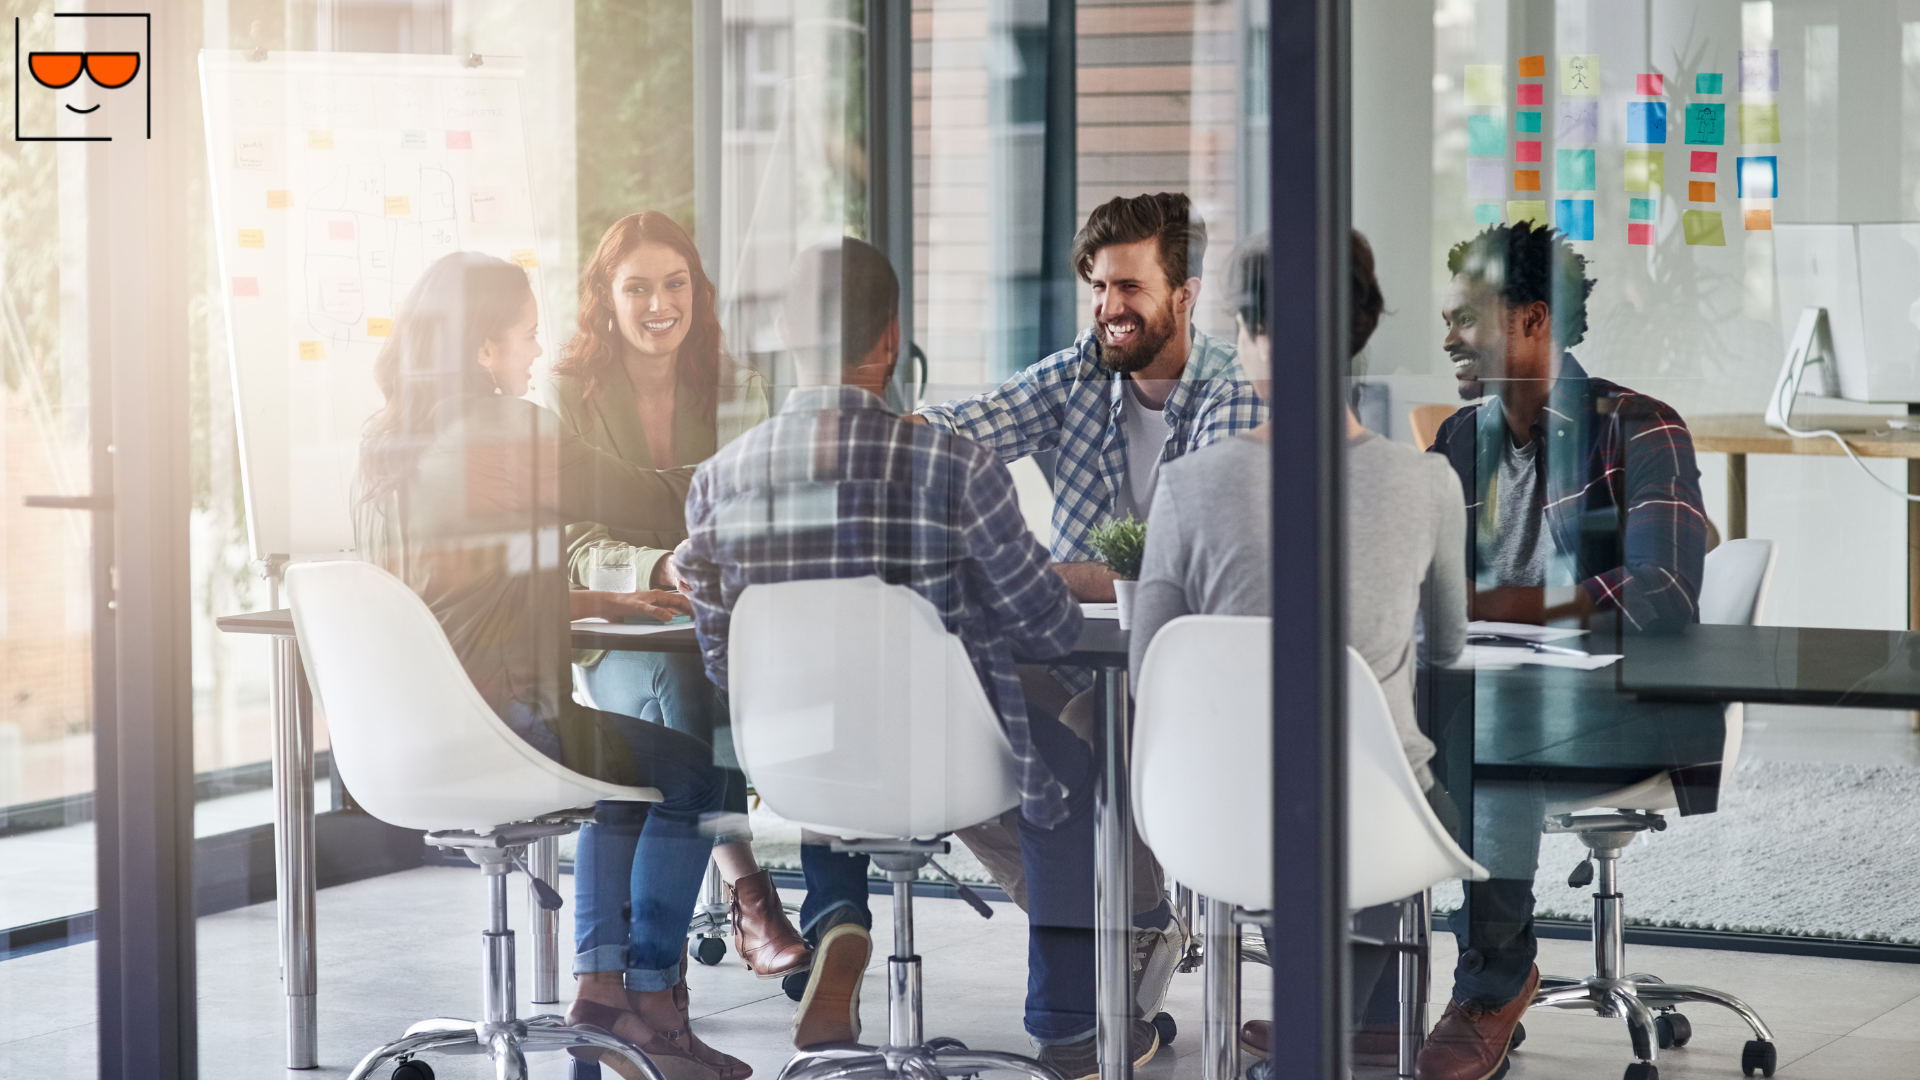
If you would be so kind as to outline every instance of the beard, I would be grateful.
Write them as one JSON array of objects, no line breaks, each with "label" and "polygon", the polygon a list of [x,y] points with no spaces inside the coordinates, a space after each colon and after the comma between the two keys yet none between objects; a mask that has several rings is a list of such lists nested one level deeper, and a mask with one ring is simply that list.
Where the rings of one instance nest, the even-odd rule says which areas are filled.
[{"label": "beard", "polygon": [[[1126,374],[1138,371],[1149,365],[1176,334],[1177,328],[1173,305],[1163,306],[1152,318],[1142,320],[1131,312],[1111,321],[1096,319],[1096,341],[1101,364],[1110,371]],[[1115,345],[1107,341],[1106,328],[1111,325],[1124,325],[1136,322],[1139,327],[1125,345]]]},{"label": "beard", "polygon": [[1487,373],[1484,359],[1477,354],[1469,353],[1451,357],[1455,363],[1454,377],[1456,378],[1458,394],[1462,400],[1473,401],[1486,396]]}]

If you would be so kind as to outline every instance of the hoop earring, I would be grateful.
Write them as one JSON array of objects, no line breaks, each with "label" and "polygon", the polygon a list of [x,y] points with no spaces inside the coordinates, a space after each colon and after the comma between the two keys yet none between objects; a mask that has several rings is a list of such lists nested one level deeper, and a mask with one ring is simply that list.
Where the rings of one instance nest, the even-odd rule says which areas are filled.
[{"label": "hoop earring", "polygon": [[607,330],[609,334],[613,334],[617,332],[616,324],[614,318],[610,316],[608,322]]}]

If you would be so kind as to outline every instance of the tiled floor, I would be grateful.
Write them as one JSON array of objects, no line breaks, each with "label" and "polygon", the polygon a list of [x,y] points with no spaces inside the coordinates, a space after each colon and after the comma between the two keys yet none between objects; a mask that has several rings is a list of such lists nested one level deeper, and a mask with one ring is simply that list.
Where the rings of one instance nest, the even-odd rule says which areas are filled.
[{"label": "tiled floor", "polygon": [[[322,891],[320,895],[320,1068],[297,1077],[343,1077],[360,1055],[419,1018],[436,1015],[472,1016],[477,1004],[478,930],[485,918],[481,879],[469,869],[426,868]],[[1781,1076],[1851,1080],[1920,1080],[1920,966],[1689,950],[1637,948],[1630,951],[1632,969],[1726,989],[1744,996],[1774,1025],[1781,1047]],[[1012,905],[1000,904],[989,922],[956,901],[920,900],[916,910],[928,1005],[927,1032],[958,1037],[974,1047],[1031,1052],[1018,1021],[1024,982],[1024,919]],[[274,1074],[282,1062],[273,908],[262,905],[209,917],[200,921],[200,1075],[209,1078],[254,1078]],[[93,1074],[92,946],[86,944],[0,963],[0,1078]],[[715,968],[694,967],[691,982],[697,1029],[712,1043],[751,1062],[760,1077],[771,1080],[793,1052],[786,1039],[792,1007],[775,983],[759,982],[731,957]],[[1615,1080],[1627,1065],[1627,1040],[1621,1023],[1573,1014],[1532,1014],[1526,1019],[1531,1038],[1515,1057],[1514,1080]],[[1695,1043],[1661,1057],[1662,1077],[1738,1077],[1738,1050],[1746,1038],[1733,1016],[1695,1007]],[[1199,975],[1176,976],[1167,1005],[1184,1030],[1172,1047],[1141,1072],[1143,1080],[1198,1080]],[[883,947],[867,977],[862,1010],[871,1037],[884,1025]],[[1590,955],[1579,941],[1542,943],[1543,970],[1577,974]],[[437,1075],[451,1079],[491,1075],[477,1058],[441,1058],[434,1061]],[[1263,969],[1248,968],[1245,1014],[1262,1015],[1267,996]],[[529,1012],[530,965],[524,929],[519,940],[523,1016]],[[533,1058],[535,1077],[552,1080],[567,1073],[562,1058]],[[891,925],[887,898],[872,898],[879,926]],[[1451,956],[1451,940],[1440,934],[1436,953]],[[1436,996],[1444,995],[1444,971],[1436,979]]]}]

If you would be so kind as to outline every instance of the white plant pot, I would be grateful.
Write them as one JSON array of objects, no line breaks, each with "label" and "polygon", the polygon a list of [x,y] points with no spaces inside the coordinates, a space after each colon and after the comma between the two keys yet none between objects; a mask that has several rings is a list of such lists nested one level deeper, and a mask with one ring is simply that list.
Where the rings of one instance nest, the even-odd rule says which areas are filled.
[{"label": "white plant pot", "polygon": [[1116,580],[1114,584],[1117,606],[1119,629],[1126,630],[1130,628],[1133,601],[1139,583],[1135,580]]}]

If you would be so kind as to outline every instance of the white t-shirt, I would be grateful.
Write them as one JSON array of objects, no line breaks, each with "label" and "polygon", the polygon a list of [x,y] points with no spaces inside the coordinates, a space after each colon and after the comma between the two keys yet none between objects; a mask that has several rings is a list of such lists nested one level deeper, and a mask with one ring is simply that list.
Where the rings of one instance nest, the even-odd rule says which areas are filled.
[{"label": "white t-shirt", "polygon": [[1122,424],[1127,462],[1126,481],[1116,500],[1115,517],[1122,520],[1130,513],[1141,521],[1147,520],[1158,481],[1162,455],[1171,434],[1162,409],[1156,409],[1143,404],[1130,377],[1123,398]]}]

